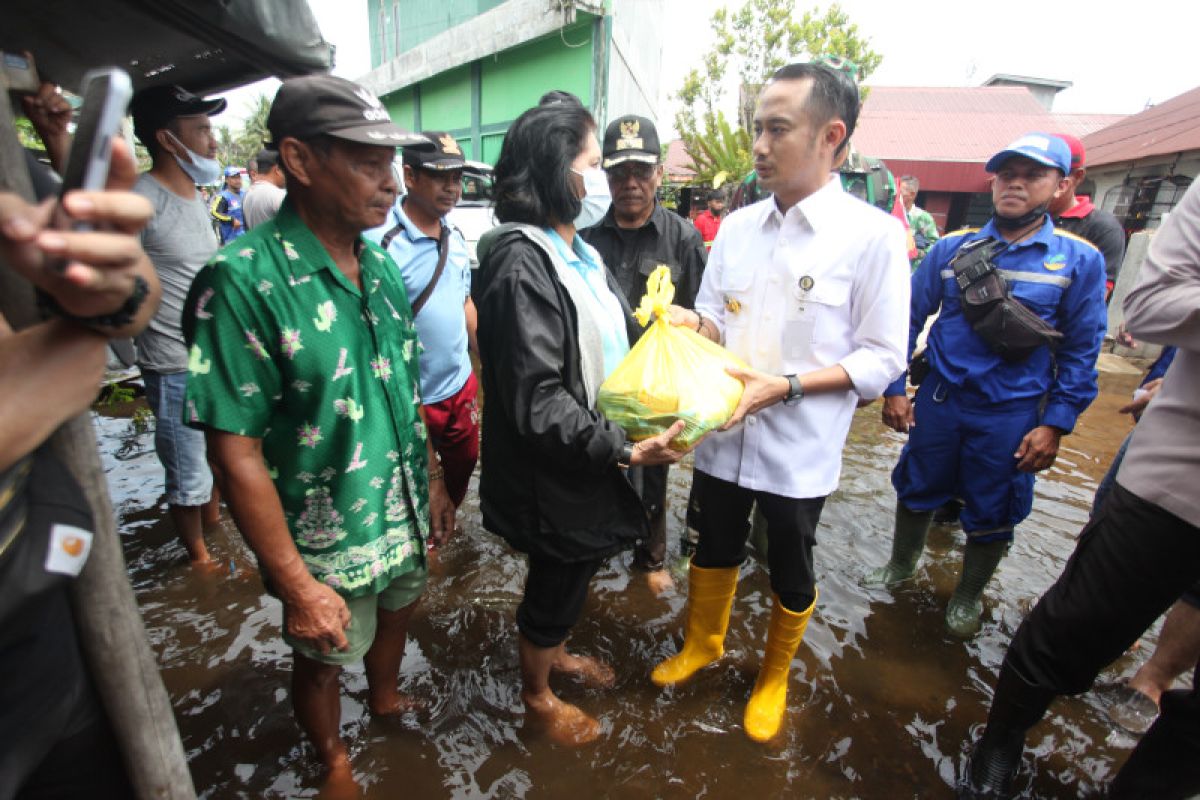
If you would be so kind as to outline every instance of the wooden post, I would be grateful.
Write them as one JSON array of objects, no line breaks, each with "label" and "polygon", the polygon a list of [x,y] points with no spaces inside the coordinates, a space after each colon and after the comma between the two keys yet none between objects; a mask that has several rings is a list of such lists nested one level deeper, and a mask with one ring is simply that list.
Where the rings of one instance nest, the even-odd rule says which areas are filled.
[{"label": "wooden post", "polygon": [[[65,423],[50,439],[53,450],[70,468],[89,500],[97,529],[88,562],[72,588],[79,637],[94,682],[114,730],[130,778],[140,799],[195,800],[196,795],[168,695],[161,681],[155,656],[148,645],[145,631],[128,577],[90,417],[85,413]],[[32,200],[33,194],[23,150],[17,137],[6,85],[0,80],[0,189]],[[0,260],[0,311],[15,331],[38,322],[32,287]],[[19,387],[4,387],[8,391],[19,391]]]}]

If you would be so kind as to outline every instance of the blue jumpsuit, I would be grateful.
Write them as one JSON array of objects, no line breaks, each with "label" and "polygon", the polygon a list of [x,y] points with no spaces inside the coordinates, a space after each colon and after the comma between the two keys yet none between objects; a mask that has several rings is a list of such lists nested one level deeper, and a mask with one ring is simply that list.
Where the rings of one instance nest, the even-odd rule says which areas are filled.
[{"label": "blue jumpsuit", "polygon": [[[1013,528],[1031,512],[1034,474],[1018,471],[1015,454],[1024,436],[1038,425],[1049,425],[1069,434],[1077,418],[1098,393],[1095,366],[1106,327],[1104,258],[1093,245],[1067,232],[1055,229],[1048,217],[1036,233],[1003,251],[994,260],[1012,295],[1065,335],[1054,353],[1044,346],[1020,363],[1008,363],[991,351],[963,316],[959,291],[950,262],[963,244],[981,238],[1002,238],[991,220],[982,228],[953,232],[937,242],[912,276],[909,358],[929,316],[941,309],[928,337],[926,352],[931,368],[915,397],[915,422],[892,477],[899,501],[912,511],[930,511],[957,497],[965,501],[960,520],[967,535],[980,542],[1012,539]],[[887,397],[905,393],[904,375],[884,391]]]},{"label": "blue jumpsuit", "polygon": [[[243,235],[246,231],[242,204],[244,193],[232,191],[226,186],[214,197],[210,211],[213,217],[217,220],[221,244],[223,245]],[[236,219],[239,224],[236,229],[232,222]]]}]

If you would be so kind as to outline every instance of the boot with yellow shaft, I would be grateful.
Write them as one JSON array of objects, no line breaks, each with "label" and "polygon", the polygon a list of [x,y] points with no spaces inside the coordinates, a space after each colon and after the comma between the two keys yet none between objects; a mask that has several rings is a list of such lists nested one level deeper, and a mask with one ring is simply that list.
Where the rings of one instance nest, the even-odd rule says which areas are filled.
[{"label": "boot with yellow shaft", "polygon": [[739,567],[719,568],[701,568],[691,564],[689,571],[688,610],[684,645],[679,653],[656,666],[651,675],[652,682],[661,687],[672,685],[688,680],[696,671],[720,658],[724,653],[723,645],[739,575]]},{"label": "boot with yellow shaft", "polygon": [[805,611],[797,613],[784,608],[776,596],[762,665],[744,715],[744,727],[748,736],[755,741],[766,742],[775,736],[779,731],[786,708],[787,686],[791,663],[815,608],[816,598]]}]

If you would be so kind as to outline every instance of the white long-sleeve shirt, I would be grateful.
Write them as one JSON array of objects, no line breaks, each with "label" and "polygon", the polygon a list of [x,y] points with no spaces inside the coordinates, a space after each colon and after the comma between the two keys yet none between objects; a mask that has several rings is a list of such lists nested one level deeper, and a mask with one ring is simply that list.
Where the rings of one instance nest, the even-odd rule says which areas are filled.
[{"label": "white long-sleeve shirt", "polygon": [[799,374],[840,364],[852,379],[854,390],[807,395],[795,406],[776,404],[748,417],[734,431],[712,433],[697,449],[696,468],[743,487],[797,499],[826,496],[838,486],[843,445],[859,398],[875,399],[904,370],[909,318],[910,284],[905,237],[899,221],[842,191],[840,180],[834,179],[781,215],[773,197],[733,213],[725,220],[713,246],[696,303],[697,311],[717,325],[726,347],[758,370],[778,375]]},{"label": "white long-sleeve shirt", "polygon": [[1116,481],[1140,498],[1162,508],[1194,526],[1200,527],[1200,494],[1196,493],[1200,477],[1200,183],[1194,183],[1155,235],[1136,286],[1125,299],[1124,308],[1128,331],[1138,339],[1180,347],[1163,380],[1162,386],[1139,421]]}]

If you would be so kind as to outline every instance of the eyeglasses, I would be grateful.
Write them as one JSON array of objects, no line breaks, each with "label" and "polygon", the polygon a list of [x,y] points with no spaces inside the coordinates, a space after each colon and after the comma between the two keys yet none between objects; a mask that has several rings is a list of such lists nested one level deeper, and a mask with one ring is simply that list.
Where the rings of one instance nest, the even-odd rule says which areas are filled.
[{"label": "eyeglasses", "polygon": [[631,163],[627,162],[604,170],[608,177],[619,182],[627,180],[631,177],[637,180],[643,181],[651,179],[657,170],[657,165],[645,163]]}]

